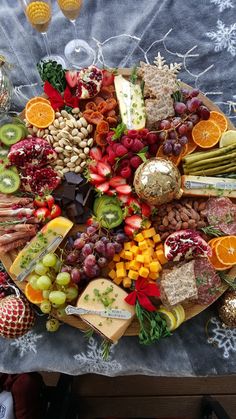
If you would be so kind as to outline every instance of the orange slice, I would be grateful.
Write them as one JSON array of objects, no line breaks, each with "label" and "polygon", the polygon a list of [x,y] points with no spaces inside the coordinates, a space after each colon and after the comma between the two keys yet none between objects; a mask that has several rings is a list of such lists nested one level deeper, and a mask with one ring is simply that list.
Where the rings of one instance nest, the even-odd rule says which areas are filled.
[{"label": "orange slice", "polygon": [[33,289],[29,282],[28,284],[27,282],[25,289],[25,294],[27,298],[31,303],[35,304],[39,304],[44,300],[42,291],[41,290],[37,290]]},{"label": "orange slice", "polygon": [[220,262],[217,256],[216,252],[215,247],[212,247],[212,256],[208,258],[216,270],[224,270],[228,269],[233,265],[226,265]]},{"label": "orange slice", "polygon": [[208,246],[209,244],[212,249],[215,248],[215,247],[217,243],[222,237],[215,237],[217,238],[213,238],[209,240],[208,244]]},{"label": "orange slice", "polygon": [[46,128],[53,123],[53,122],[55,118],[55,113],[53,109],[49,104],[42,102],[37,102],[33,104],[26,110],[26,118],[29,123],[37,127],[38,128]]},{"label": "orange slice", "polygon": [[34,97],[30,99],[27,103],[25,107],[25,110],[28,110],[31,105],[35,103],[41,102],[46,103],[50,105],[50,101],[45,98],[41,97]]},{"label": "orange slice", "polygon": [[193,141],[192,136],[193,135],[189,134],[186,136],[188,137],[188,141],[185,154],[181,157],[185,157],[184,156],[189,154],[196,150],[197,146],[197,144]]},{"label": "orange slice", "polygon": [[209,121],[212,121],[216,123],[220,129],[222,134],[226,131],[228,127],[228,123],[227,119],[222,113],[215,111],[211,111]]},{"label": "orange slice", "polygon": [[169,160],[174,164],[177,166],[178,166],[181,161],[182,158],[185,154],[187,149],[187,145],[184,145],[184,146],[181,153],[177,156],[171,155],[167,155],[163,153],[163,145],[161,145],[158,150],[156,156],[164,159]]},{"label": "orange slice", "polygon": [[202,148],[208,148],[212,147],[217,144],[219,140],[221,135],[221,131],[217,124],[214,122],[210,120],[203,120],[199,122],[193,127],[192,134],[193,141],[199,146]]},{"label": "orange slice", "polygon": [[221,238],[216,245],[215,249],[216,255],[219,261],[224,264],[230,267],[232,265],[236,264],[236,236],[227,236]]}]

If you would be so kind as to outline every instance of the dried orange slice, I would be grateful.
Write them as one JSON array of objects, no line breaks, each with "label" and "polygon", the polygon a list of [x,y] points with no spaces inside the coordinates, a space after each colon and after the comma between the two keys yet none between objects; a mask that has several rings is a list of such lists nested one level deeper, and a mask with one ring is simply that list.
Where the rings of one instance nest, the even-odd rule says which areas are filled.
[{"label": "dried orange slice", "polygon": [[46,103],[50,105],[50,101],[45,98],[41,97],[34,97],[30,99],[27,103],[25,107],[25,110],[28,110],[31,105],[35,103],[41,102]]},{"label": "dried orange slice", "polygon": [[193,141],[199,146],[202,148],[208,148],[212,147],[217,144],[219,140],[221,135],[221,131],[217,124],[214,122],[210,120],[203,120],[199,122],[193,127],[192,134]]},{"label": "dried orange slice", "polygon": [[221,113],[216,111],[211,111],[209,121],[212,121],[216,123],[220,129],[222,134],[227,130],[228,124],[227,118]]},{"label": "dried orange slice", "polygon": [[225,236],[220,239],[216,245],[215,249],[216,255],[219,261],[224,264],[230,267],[232,265],[236,264],[236,236]]},{"label": "dried orange slice", "polygon": [[53,109],[49,104],[42,102],[37,102],[33,104],[26,110],[26,118],[29,123],[37,127],[38,128],[46,128],[51,124],[52,124],[55,118],[55,113]]},{"label": "dried orange slice", "polygon": [[27,298],[31,303],[35,304],[39,304],[44,300],[42,291],[41,290],[37,290],[33,289],[29,282],[28,284],[27,282],[25,289],[25,294]]},{"label": "dried orange slice", "polygon": [[167,155],[163,153],[163,145],[160,145],[159,150],[158,148],[157,154],[156,156],[164,159],[169,160],[174,164],[177,166],[178,166],[181,161],[182,157],[186,154],[187,146],[188,145],[184,145],[184,146],[180,154],[181,155],[176,156],[172,155]]}]

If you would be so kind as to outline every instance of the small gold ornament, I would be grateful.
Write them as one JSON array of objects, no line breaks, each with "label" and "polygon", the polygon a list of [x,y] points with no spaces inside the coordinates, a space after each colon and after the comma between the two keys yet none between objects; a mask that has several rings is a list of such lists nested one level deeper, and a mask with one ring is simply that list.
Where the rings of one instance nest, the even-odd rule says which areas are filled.
[{"label": "small gold ornament", "polygon": [[135,173],[134,181],[134,185],[135,191],[140,198],[146,201],[151,205],[160,205],[169,202],[174,199],[181,197],[182,193],[180,186],[181,186],[181,176],[179,171],[175,165],[170,161],[160,158],[151,158],[139,166]]},{"label": "small gold ornament", "polygon": [[221,320],[225,325],[232,328],[236,327],[236,291],[234,290],[230,290],[226,291],[221,300],[220,304],[218,308],[218,313]]}]

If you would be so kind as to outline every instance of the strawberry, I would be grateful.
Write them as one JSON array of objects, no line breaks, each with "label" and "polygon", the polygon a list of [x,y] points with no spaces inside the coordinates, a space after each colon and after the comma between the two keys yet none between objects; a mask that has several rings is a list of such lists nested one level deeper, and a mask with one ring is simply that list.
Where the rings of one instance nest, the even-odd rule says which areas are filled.
[{"label": "strawberry", "polygon": [[136,213],[140,213],[141,211],[141,206],[139,202],[135,197],[131,196],[130,196],[127,202],[127,205],[129,209],[129,213],[131,214]]},{"label": "strawberry", "polygon": [[102,82],[102,86],[109,86],[113,84],[114,80],[114,74],[111,72],[107,70],[102,70],[103,76]]},{"label": "strawberry", "polygon": [[102,152],[100,148],[98,147],[92,147],[90,150],[89,156],[94,160],[96,161],[100,161],[102,158]]},{"label": "strawberry", "polygon": [[47,222],[51,219],[51,215],[50,212],[47,207],[41,207],[43,208],[38,208],[38,209],[34,211],[34,216],[37,220],[37,222],[42,223]]},{"label": "strawberry", "polygon": [[96,186],[96,189],[103,193],[107,192],[109,189],[109,182],[105,182],[101,184]]},{"label": "strawberry", "polygon": [[42,196],[37,195],[34,200],[34,206],[38,208],[45,207],[46,203],[46,201],[45,197],[40,197]]},{"label": "strawberry", "polygon": [[97,173],[97,163],[98,162],[95,161],[91,162],[88,166],[89,171],[93,173]]},{"label": "strawberry", "polygon": [[116,176],[112,177],[109,181],[110,186],[116,188],[118,186],[120,186],[126,184],[126,180],[120,176]]},{"label": "strawberry", "polygon": [[125,166],[127,167],[123,167],[120,171],[120,175],[124,178],[127,179],[131,176],[132,172],[131,168],[129,166]]},{"label": "strawberry", "polygon": [[142,221],[143,223],[142,217],[138,215],[133,215],[125,218],[125,223],[131,227],[135,230],[139,230],[142,226]]},{"label": "strawberry", "polygon": [[76,70],[68,70],[67,72],[66,70],[65,76],[67,83],[70,86],[68,87],[74,88],[77,84],[77,78],[78,74]]},{"label": "strawberry", "polygon": [[114,189],[116,189],[117,193],[121,194],[128,195],[132,192],[131,186],[126,184],[118,186]]},{"label": "strawberry", "polygon": [[125,225],[124,227],[124,231],[127,236],[133,236],[135,232],[135,228],[134,228],[129,225]]},{"label": "strawberry", "polygon": [[128,195],[119,194],[118,197],[119,200],[124,204],[126,204],[129,198]]},{"label": "strawberry", "polygon": [[114,189],[110,189],[107,191],[107,195],[112,196],[116,195],[116,190]]},{"label": "strawberry", "polygon": [[47,207],[48,205],[49,210],[51,210],[55,202],[54,197],[51,195],[46,195],[45,200],[46,198]]},{"label": "strawberry", "polygon": [[52,219],[53,219],[60,216],[62,212],[60,207],[58,206],[60,205],[54,204],[52,207],[51,212],[50,214]]},{"label": "strawberry", "polygon": [[151,208],[147,203],[142,202],[141,204],[141,208],[142,216],[146,218],[149,218],[151,214],[152,213]]},{"label": "strawberry", "polygon": [[101,176],[107,177],[111,175],[111,167],[108,163],[98,162],[97,167],[97,173]]},{"label": "strawberry", "polygon": [[105,178],[104,177],[99,175],[95,173],[91,173],[90,176],[90,183],[95,184],[93,185],[97,185],[97,184],[105,182]]}]

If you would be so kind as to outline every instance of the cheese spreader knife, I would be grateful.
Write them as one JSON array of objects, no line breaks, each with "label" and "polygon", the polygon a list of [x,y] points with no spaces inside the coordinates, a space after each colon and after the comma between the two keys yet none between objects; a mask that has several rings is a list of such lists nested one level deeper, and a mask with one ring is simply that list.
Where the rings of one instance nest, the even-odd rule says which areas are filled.
[{"label": "cheese spreader knife", "polygon": [[131,318],[131,314],[128,310],[116,309],[99,310],[87,309],[76,307],[69,305],[65,308],[65,311],[67,315],[71,315],[76,314],[74,315],[93,314],[98,315],[102,317],[111,318],[123,319],[126,320]]}]

